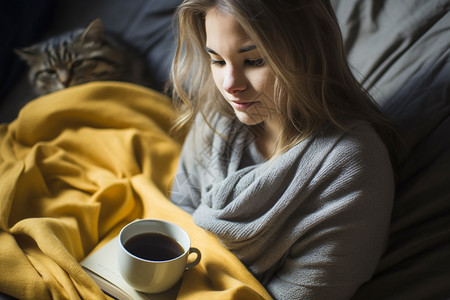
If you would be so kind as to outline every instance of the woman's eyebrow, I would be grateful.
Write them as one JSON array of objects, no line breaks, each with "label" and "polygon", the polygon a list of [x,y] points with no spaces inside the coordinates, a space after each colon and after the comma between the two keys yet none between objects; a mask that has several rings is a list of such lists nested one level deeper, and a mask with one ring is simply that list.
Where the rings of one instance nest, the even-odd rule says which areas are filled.
[{"label": "woman's eyebrow", "polygon": [[[239,50],[238,49],[238,53],[242,53],[247,52],[253,50],[257,48],[255,45],[250,45],[252,46],[248,46],[243,48]],[[206,46],[205,49],[207,52],[212,54],[220,56],[219,55],[219,54],[212,49]]]},{"label": "woman's eyebrow", "polygon": [[216,52],[208,47],[205,47],[205,50],[209,53],[216,55],[218,55]]},{"label": "woman's eyebrow", "polygon": [[238,53],[240,53],[247,52],[253,50],[257,48],[255,45],[250,45],[252,46],[248,46],[243,48],[238,51]]}]

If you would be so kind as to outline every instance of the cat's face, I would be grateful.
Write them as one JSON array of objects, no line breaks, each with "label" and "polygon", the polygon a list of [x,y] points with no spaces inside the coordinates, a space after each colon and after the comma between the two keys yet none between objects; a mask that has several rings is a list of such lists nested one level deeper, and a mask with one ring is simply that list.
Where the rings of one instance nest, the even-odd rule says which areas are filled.
[{"label": "cat's face", "polygon": [[104,37],[101,21],[98,19],[92,22],[86,29],[74,31],[58,37],[50,39],[44,42],[16,51],[27,62],[30,67],[28,77],[35,91],[40,95],[63,89],[72,86],[92,81],[105,80],[119,80],[123,71],[125,62],[122,53],[107,43]]}]

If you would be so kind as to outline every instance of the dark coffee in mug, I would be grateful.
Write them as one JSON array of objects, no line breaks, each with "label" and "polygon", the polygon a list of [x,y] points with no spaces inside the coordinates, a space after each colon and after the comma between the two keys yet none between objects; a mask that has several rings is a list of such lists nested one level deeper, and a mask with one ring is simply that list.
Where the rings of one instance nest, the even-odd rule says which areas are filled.
[{"label": "dark coffee in mug", "polygon": [[164,261],[173,259],[183,254],[184,250],[178,242],[174,239],[164,234],[151,232],[149,233],[144,233],[134,236],[127,240],[124,244],[125,249],[132,254],[138,257],[146,260],[157,261]]}]

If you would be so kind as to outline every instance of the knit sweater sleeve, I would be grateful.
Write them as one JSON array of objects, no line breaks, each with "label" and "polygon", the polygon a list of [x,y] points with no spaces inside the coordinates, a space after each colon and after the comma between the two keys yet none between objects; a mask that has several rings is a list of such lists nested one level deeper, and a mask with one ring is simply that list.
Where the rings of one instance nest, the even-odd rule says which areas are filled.
[{"label": "knit sweater sleeve", "polygon": [[[176,174],[174,179],[170,196],[170,200],[175,204],[187,212],[192,214],[196,208],[200,205],[203,190],[205,189],[205,185],[211,184],[210,172],[208,171],[214,168],[217,158],[213,158],[211,153],[212,141],[214,133],[206,123],[202,115],[198,114],[195,119],[194,123],[186,136],[182,149]],[[217,118],[211,121],[216,122]]]},{"label": "knit sweater sleeve", "polygon": [[197,171],[197,164],[201,163],[196,155],[193,154],[195,142],[194,140],[195,136],[193,131],[190,131],[184,142],[180,157],[177,171],[174,179],[170,196],[170,200],[175,204],[187,212],[192,214],[196,208],[200,204],[201,192],[201,187],[199,177]]},{"label": "knit sweater sleeve", "polygon": [[300,210],[286,221],[285,225],[292,231],[302,233],[297,235],[298,239],[292,244],[284,257],[280,267],[267,283],[267,288],[276,299],[350,299],[359,286],[370,279],[386,246],[391,211],[394,194],[393,176],[388,154],[379,137],[366,130],[355,129],[353,134],[344,136],[333,148],[324,159],[310,185],[315,188],[305,190],[308,194],[308,200],[303,202]]}]

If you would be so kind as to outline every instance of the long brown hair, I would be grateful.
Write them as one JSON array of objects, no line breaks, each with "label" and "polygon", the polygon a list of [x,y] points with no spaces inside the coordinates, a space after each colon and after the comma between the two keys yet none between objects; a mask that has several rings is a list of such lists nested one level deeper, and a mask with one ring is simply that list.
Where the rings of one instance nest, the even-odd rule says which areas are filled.
[{"label": "long brown hair", "polygon": [[233,113],[229,105],[215,86],[209,64],[209,57],[204,49],[206,42],[204,19],[208,10],[214,8],[223,13],[233,15],[259,49],[266,63],[276,76],[274,99],[280,118],[284,123],[278,147],[278,154],[283,152],[315,132],[327,121],[344,128],[343,121],[349,119],[361,119],[369,121],[376,129],[394,158],[394,130],[377,105],[356,80],[348,64],[343,44],[340,28],[331,5],[328,0],[197,0],[185,0],[177,9],[178,46],[175,55],[171,72],[174,101],[183,103],[183,112],[177,124],[181,127],[192,120],[194,115],[200,112],[206,116],[218,112],[231,117]]}]

